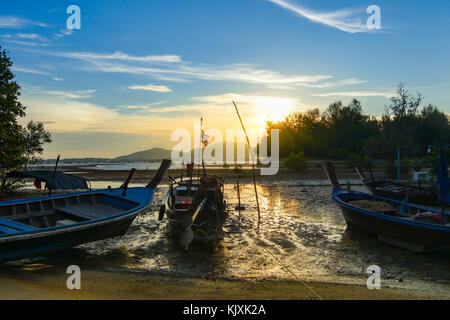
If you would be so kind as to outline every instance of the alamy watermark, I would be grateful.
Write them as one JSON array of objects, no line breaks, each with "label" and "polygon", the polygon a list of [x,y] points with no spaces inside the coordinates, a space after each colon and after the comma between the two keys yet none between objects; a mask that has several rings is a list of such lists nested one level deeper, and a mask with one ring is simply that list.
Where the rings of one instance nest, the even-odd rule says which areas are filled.
[{"label": "alamy watermark", "polygon": [[381,29],[381,10],[379,6],[377,5],[371,5],[366,9],[367,14],[371,14],[370,15],[367,20],[366,23],[367,28],[371,30],[376,29]]},{"label": "alamy watermark", "polygon": [[381,289],[381,268],[377,265],[371,265],[366,269],[366,273],[370,274],[370,275],[367,280],[366,284],[368,289],[370,290],[377,289]]},{"label": "alamy watermark", "polygon": [[[274,175],[278,173],[279,167],[279,130],[275,129],[271,130],[270,138],[256,131],[248,131],[249,141],[252,147],[252,151],[248,150],[246,137],[242,130],[234,129],[226,129],[225,136],[222,131],[215,129],[210,129],[204,132],[201,127],[201,121],[194,121],[194,135],[192,139],[190,131],[184,128],[180,128],[173,131],[171,137],[171,141],[178,142],[172,149],[171,159],[174,164],[190,163],[193,159],[196,164],[204,163],[206,165],[243,165],[247,163],[258,163],[263,165],[260,169],[261,175]],[[269,155],[268,140],[270,140],[270,157]],[[214,143],[209,143],[213,137]],[[253,152],[254,157],[251,156],[251,151]]]},{"label": "alamy watermark", "polygon": [[80,30],[81,28],[81,10],[79,6],[75,5],[71,5],[67,7],[66,13],[71,15],[67,18],[66,25],[66,26],[68,30],[73,30],[75,29]]},{"label": "alamy watermark", "polygon": [[75,290],[73,289],[81,290],[81,270],[79,266],[75,265],[72,265],[67,267],[66,273],[70,275],[66,281],[66,285],[69,290]]}]

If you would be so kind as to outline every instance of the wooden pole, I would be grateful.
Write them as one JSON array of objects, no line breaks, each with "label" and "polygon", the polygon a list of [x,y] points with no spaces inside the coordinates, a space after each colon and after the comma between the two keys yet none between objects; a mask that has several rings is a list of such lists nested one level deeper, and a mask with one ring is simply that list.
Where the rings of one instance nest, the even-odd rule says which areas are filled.
[{"label": "wooden pole", "polygon": [[183,181],[183,176],[184,164],[184,160],[182,163],[181,173],[181,177],[180,180]]},{"label": "wooden pole", "polygon": [[238,201],[238,207],[239,213],[240,215],[241,207],[240,192],[240,188],[239,179],[237,181],[237,185]]},{"label": "wooden pole", "polygon": [[202,133],[202,125],[203,119],[201,116],[200,132],[200,136],[199,153],[199,159],[197,174],[198,172],[198,177],[200,180],[200,168],[202,160],[201,161],[202,155],[202,138],[203,140]]},{"label": "wooden pole", "polygon": [[240,194],[240,190],[239,179],[237,179],[237,187],[238,203],[238,207],[234,209],[236,209],[239,211],[239,215],[240,217],[241,207]]},{"label": "wooden pole", "polygon": [[54,180],[56,173],[58,165],[60,159],[60,155],[57,156],[59,157],[57,157],[54,169],[54,172],[53,172],[51,184],[49,190],[49,195],[52,195],[52,191],[54,182]]},{"label": "wooden pole", "polygon": [[251,153],[252,159],[252,172],[254,188],[256,198],[258,215],[258,230],[259,232],[260,224],[260,211],[259,200],[257,190],[256,182],[255,165],[254,157],[252,148],[251,147],[249,139],[244,125],[238,110],[238,108],[235,102],[233,100],[233,103],[242,127],[245,134],[250,153]]}]

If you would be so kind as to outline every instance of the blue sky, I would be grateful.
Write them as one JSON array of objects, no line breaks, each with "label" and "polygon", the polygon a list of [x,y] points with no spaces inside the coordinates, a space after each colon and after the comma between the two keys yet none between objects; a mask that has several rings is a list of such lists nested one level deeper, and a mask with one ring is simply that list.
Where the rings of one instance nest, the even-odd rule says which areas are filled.
[{"label": "blue sky", "polygon": [[[316,107],[323,109],[335,100],[350,101],[353,97],[361,99],[365,112],[380,116],[399,82],[406,83],[411,92],[420,91],[425,97],[425,103],[432,103],[450,114],[448,93],[450,88],[450,38],[449,29],[450,4],[447,0],[427,1],[382,1],[242,0],[190,0],[136,1],[16,1],[3,4],[0,14],[0,45],[9,51],[15,64],[14,72],[23,89],[22,100],[27,107],[27,118],[45,122],[55,141],[45,147],[45,157],[53,157],[60,152],[63,157],[114,156],[158,146],[169,148],[171,132],[177,128],[193,129],[193,121],[203,116],[206,128],[231,129],[240,128],[230,101],[237,100],[248,126],[261,129],[266,119],[279,120],[291,111],[301,111]],[[81,29],[70,31],[66,29],[67,7],[74,4],[81,8]],[[368,30],[366,24],[369,5],[378,5],[381,11],[381,30]]]}]

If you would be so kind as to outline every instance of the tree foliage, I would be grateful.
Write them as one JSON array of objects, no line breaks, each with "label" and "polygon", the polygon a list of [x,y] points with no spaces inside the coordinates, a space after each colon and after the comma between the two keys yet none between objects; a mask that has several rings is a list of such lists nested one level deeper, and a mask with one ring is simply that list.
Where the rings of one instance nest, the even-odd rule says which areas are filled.
[{"label": "tree foliage", "polygon": [[318,109],[314,109],[303,112],[294,112],[287,116],[283,122],[267,122],[266,127],[268,136],[272,129],[280,129],[280,157],[286,158],[301,151],[308,157],[319,159],[331,159],[357,161],[364,161],[368,159],[380,159],[389,160],[393,163],[399,147],[403,157],[418,157],[423,158],[428,144],[450,143],[450,128],[449,117],[435,106],[431,105],[422,107],[422,97],[419,93],[415,96],[411,95],[402,83],[397,89],[397,96],[393,97],[389,105],[385,106],[385,112],[381,117],[377,118],[364,113],[360,101],[355,99],[345,106],[341,101],[333,102],[323,113]]},{"label": "tree foliage", "polygon": [[6,177],[7,173],[11,170],[20,168],[28,163],[38,160],[43,151],[42,145],[51,141],[50,133],[45,130],[42,123],[31,121],[24,127],[19,123],[20,119],[25,117],[25,107],[19,102],[20,92],[20,86],[14,79],[14,75],[11,70],[12,64],[11,59],[7,56],[7,52],[0,47],[0,180],[1,178],[0,191],[8,191],[13,185],[14,181],[9,181]]},{"label": "tree foliage", "polygon": [[285,161],[285,164],[287,167],[296,171],[302,171],[307,169],[308,167],[308,159],[307,159],[302,151],[301,151],[297,153],[292,152],[289,156]]}]

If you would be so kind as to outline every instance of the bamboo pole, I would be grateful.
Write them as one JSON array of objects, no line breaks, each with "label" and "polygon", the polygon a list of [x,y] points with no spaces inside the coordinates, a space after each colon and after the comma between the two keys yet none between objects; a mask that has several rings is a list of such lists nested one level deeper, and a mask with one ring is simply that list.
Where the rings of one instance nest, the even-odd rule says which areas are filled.
[{"label": "bamboo pole", "polygon": [[203,119],[201,116],[200,131],[200,136],[199,153],[199,157],[198,162],[199,160],[197,173],[198,175],[199,180],[200,178],[200,167],[202,163],[203,154],[202,145],[202,138],[203,140],[202,131],[202,127]]},{"label": "bamboo pole", "polygon": [[233,100],[233,103],[242,127],[245,134],[250,153],[252,157],[252,172],[254,188],[257,205],[258,217],[258,232],[260,228],[260,211],[259,200],[258,196],[256,183],[255,166],[253,151],[250,144],[249,138],[242,120],[238,110],[238,108],[235,102]]},{"label": "bamboo pole", "polygon": [[58,155],[56,161],[53,174],[52,177],[51,184],[49,190],[49,195],[52,195],[54,181],[57,170],[58,164],[60,159],[60,155]]}]

